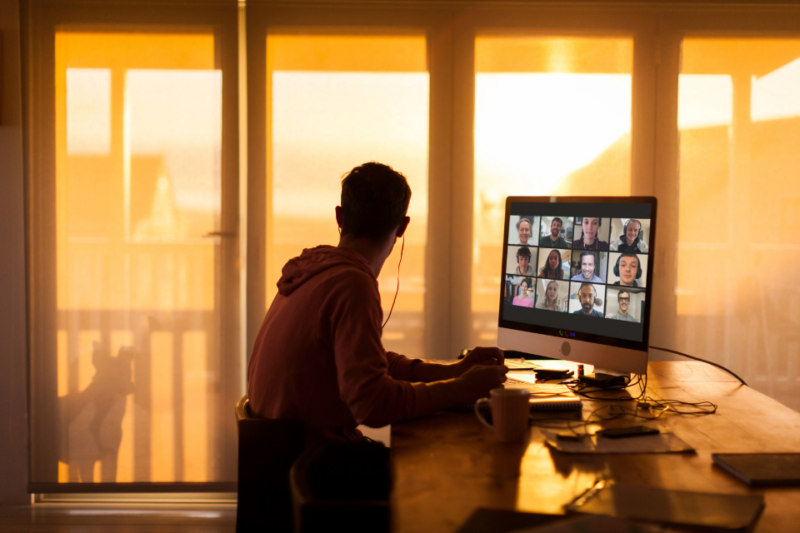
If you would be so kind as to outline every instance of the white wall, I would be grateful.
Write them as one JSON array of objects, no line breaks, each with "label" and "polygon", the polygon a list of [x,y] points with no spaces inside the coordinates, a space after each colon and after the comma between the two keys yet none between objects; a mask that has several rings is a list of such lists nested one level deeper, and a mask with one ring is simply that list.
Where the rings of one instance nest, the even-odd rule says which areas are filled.
[{"label": "white wall", "polygon": [[0,456],[0,505],[17,504],[31,502],[27,493],[28,442],[27,419],[26,322],[23,167],[19,0],[0,0],[0,31],[2,39],[1,76],[2,94],[0,124]]}]

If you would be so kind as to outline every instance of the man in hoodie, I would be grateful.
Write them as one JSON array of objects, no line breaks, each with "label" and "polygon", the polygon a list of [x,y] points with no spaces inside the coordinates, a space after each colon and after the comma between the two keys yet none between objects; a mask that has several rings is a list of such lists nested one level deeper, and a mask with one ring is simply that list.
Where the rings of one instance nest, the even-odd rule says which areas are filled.
[{"label": "man in hoodie", "polygon": [[279,292],[269,308],[256,339],[248,370],[250,404],[255,413],[265,418],[302,420],[310,441],[332,440],[357,441],[363,438],[356,425],[380,427],[402,419],[425,415],[451,406],[475,401],[506,380],[503,352],[496,348],[477,348],[461,361],[450,365],[431,364],[386,351],[381,344],[382,314],[377,278],[398,237],[402,237],[410,221],[406,215],[411,193],[405,177],[388,166],[372,162],[354,168],[342,181],[341,206],[336,206],[335,213],[340,230],[338,247],[324,246],[308,249],[285,265],[278,283]]}]

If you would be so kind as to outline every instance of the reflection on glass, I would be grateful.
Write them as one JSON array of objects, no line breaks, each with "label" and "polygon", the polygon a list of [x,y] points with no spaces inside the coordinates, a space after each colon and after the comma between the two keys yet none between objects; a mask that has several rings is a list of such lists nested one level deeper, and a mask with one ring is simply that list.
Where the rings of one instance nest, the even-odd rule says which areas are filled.
[{"label": "reflection on glass", "polygon": [[497,318],[497,288],[499,284],[502,252],[504,198],[510,195],[627,195],[630,190],[631,83],[633,42],[631,38],[539,37],[478,37],[476,44],[474,257],[472,289],[473,345],[496,342]]},{"label": "reflection on glass", "polygon": [[795,409],[800,408],[798,353],[798,300],[792,279],[796,277],[800,239],[800,183],[797,179],[800,168],[796,147],[800,139],[800,39],[688,38],[683,41],[683,61],[679,87],[680,183],[676,349],[704,355],[734,369],[751,385]]},{"label": "reflection on glass", "polygon": [[214,469],[216,448],[226,437],[218,427],[215,400],[218,368],[215,261],[218,245],[203,234],[219,230],[221,172],[221,72],[215,69],[214,36],[201,34],[188,35],[58,32],[56,38],[57,343],[58,433],[58,482],[215,481],[229,474]]},{"label": "reflection on glass", "polygon": [[[399,293],[392,316],[383,333],[383,341],[387,349],[419,357],[423,356],[424,253],[427,228],[428,107],[429,77],[427,72],[425,38],[421,36],[358,36],[270,35],[267,40],[268,81],[269,175],[267,236],[267,306],[277,293],[276,283],[285,263],[304,249],[323,244],[337,245],[338,236],[333,207],[340,204],[340,178],[353,167],[374,160],[391,166],[405,175],[412,190],[409,212],[411,223],[406,234]],[[379,279],[379,287],[385,317],[395,295],[400,247],[400,242],[386,261]]]}]

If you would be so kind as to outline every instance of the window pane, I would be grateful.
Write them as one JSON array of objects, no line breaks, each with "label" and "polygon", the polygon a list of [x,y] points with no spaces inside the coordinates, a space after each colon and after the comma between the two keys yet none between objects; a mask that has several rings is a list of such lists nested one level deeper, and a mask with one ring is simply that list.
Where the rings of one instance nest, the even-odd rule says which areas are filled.
[{"label": "window pane", "polygon": [[800,257],[800,194],[798,144],[800,140],[800,39],[734,39],[686,38],[683,43],[683,60],[679,86],[680,184],[678,263],[678,322],[675,341],[678,349],[722,363],[741,375],[750,385],[796,409],[800,409],[800,342],[796,283],[791,283]]},{"label": "window pane", "polygon": [[[269,169],[267,239],[267,303],[271,303],[277,292],[276,284],[285,263],[304,249],[322,244],[337,245],[338,237],[334,207],[340,203],[341,177],[355,166],[373,160],[390,165],[406,176],[413,191],[409,211],[412,220],[407,232],[402,264],[400,289],[391,319],[382,335],[387,349],[419,357],[423,356],[423,337],[424,263],[427,225],[428,109],[429,77],[427,72],[425,38],[421,36],[358,36],[270,35],[267,40],[269,117],[268,164]],[[386,262],[379,278],[379,287],[385,318],[395,296],[400,248],[399,242]]]},{"label": "window pane", "polygon": [[203,237],[220,229],[222,74],[215,67],[215,42],[212,34],[56,33],[56,88],[57,348],[59,411],[58,482],[231,481],[235,475],[217,468],[215,454],[232,429],[219,427],[219,415],[230,418],[232,407],[219,401],[218,300],[219,237]]},{"label": "window pane", "polygon": [[474,257],[472,288],[473,343],[483,345],[496,343],[498,303],[505,197],[512,195],[626,195],[630,193],[631,78],[633,57],[633,41],[629,38],[541,37],[480,37],[476,39],[475,150]]}]

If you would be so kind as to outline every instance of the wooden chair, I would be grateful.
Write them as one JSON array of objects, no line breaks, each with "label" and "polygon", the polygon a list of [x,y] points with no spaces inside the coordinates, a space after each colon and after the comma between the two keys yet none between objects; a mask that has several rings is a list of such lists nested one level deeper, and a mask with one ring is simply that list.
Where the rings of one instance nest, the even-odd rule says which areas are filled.
[{"label": "wooden chair", "polygon": [[264,531],[289,533],[293,531],[292,503],[289,476],[291,467],[304,450],[304,430],[302,422],[295,420],[275,420],[256,418],[250,409],[247,394],[240,399],[235,408],[239,438],[238,453],[238,495],[236,533]]},{"label": "wooden chair", "polygon": [[369,442],[354,444],[335,444],[309,449],[300,457],[292,468],[290,478],[293,502],[295,533],[312,533],[333,531],[364,532],[388,532],[390,528],[390,511],[389,498],[391,483],[389,449],[379,443]]}]

